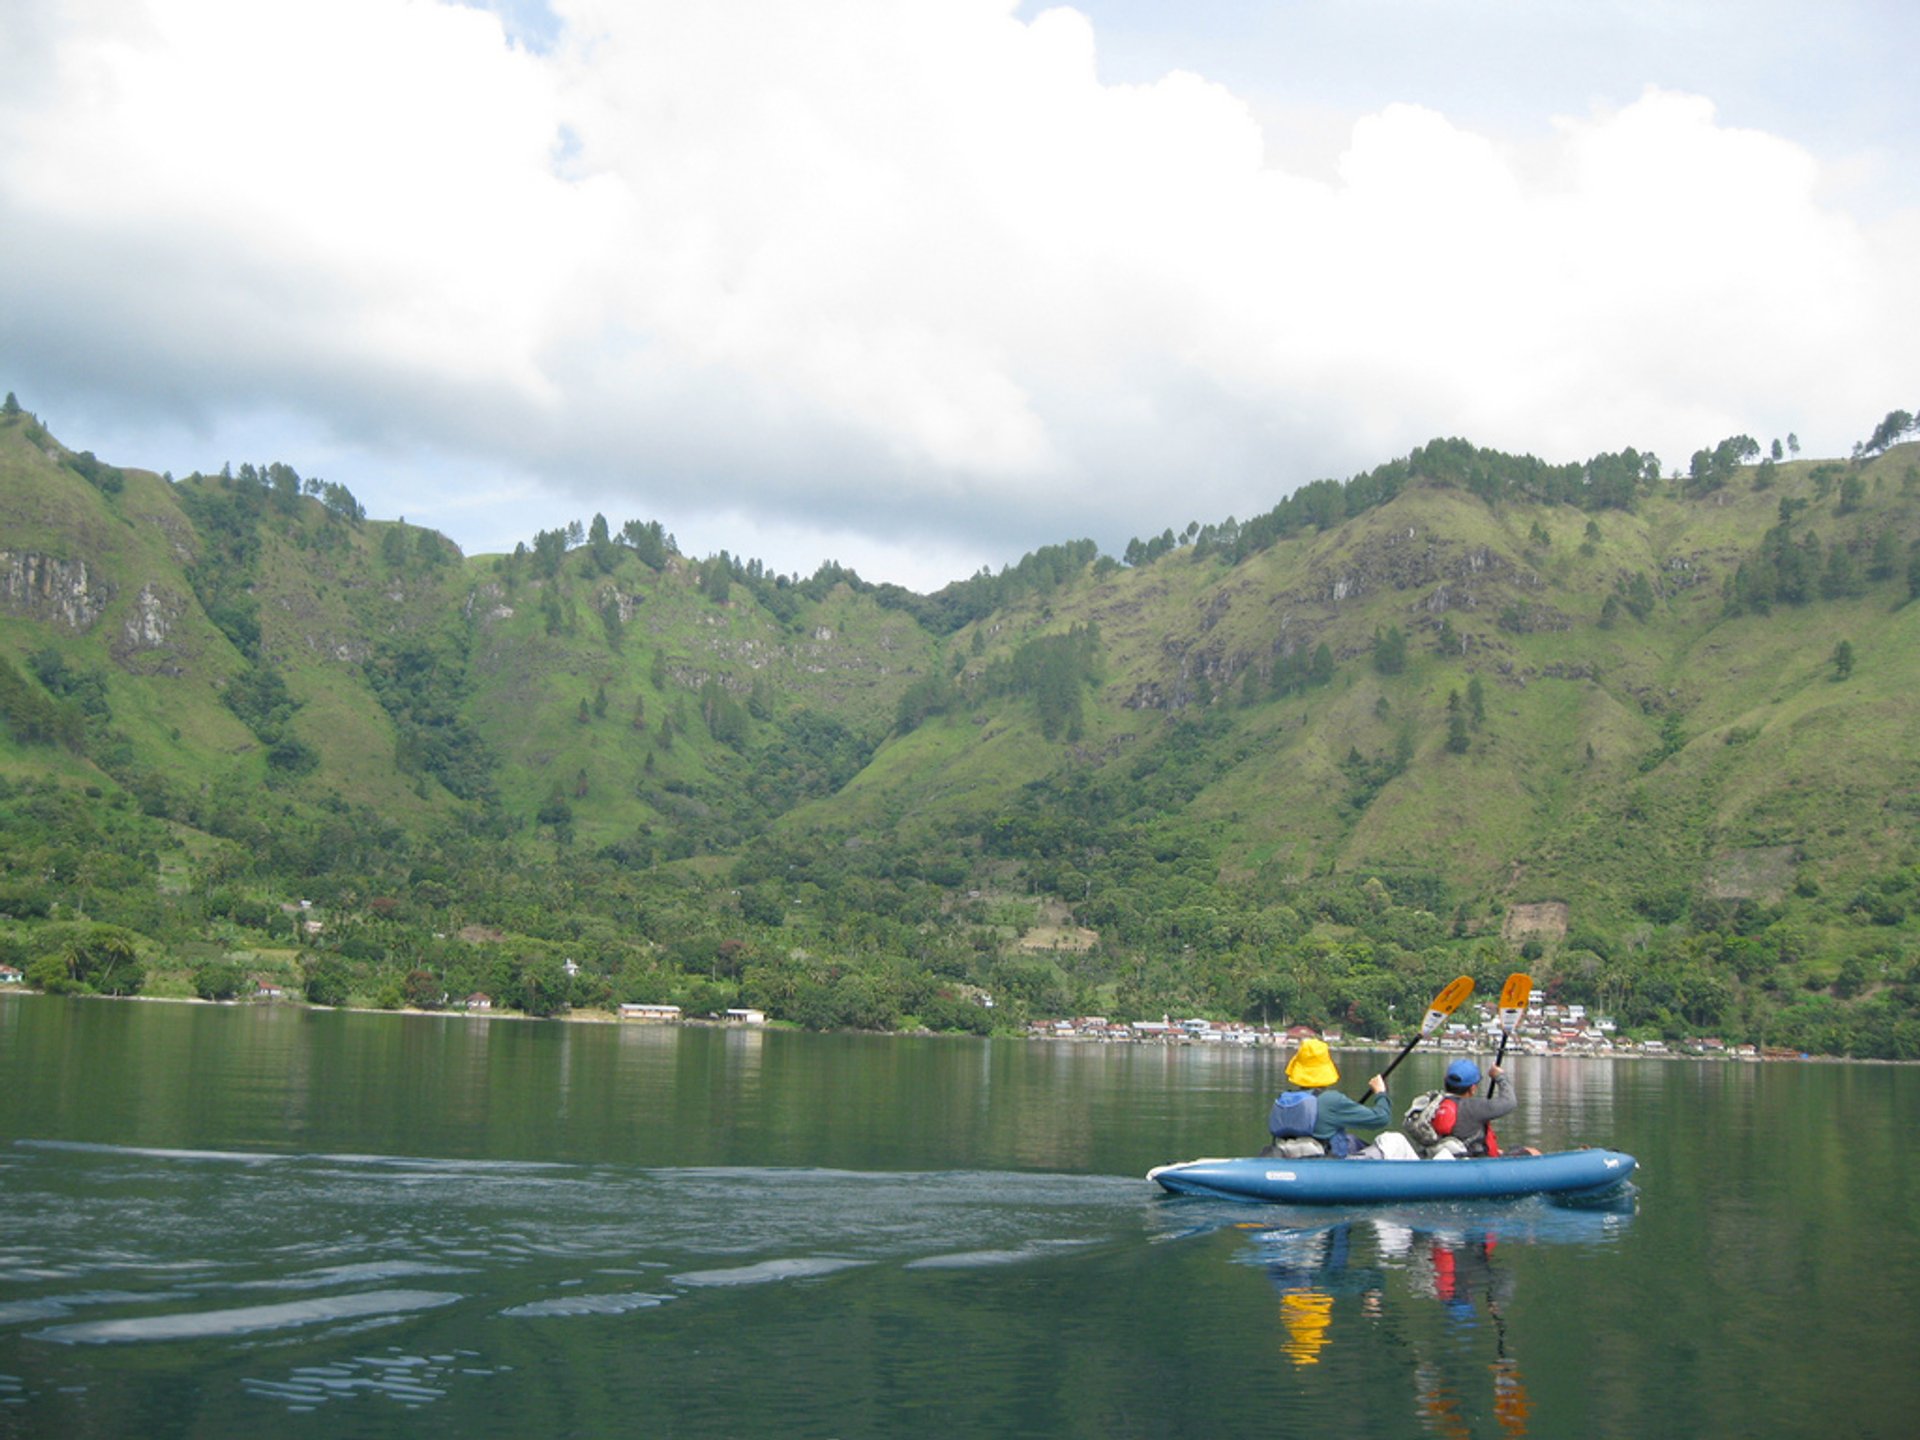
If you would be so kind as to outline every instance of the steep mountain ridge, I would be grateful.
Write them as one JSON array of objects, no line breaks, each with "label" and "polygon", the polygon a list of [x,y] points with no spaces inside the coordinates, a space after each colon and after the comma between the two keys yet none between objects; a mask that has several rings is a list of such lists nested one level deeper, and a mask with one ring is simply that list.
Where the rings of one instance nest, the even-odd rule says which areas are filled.
[{"label": "steep mountain ridge", "polygon": [[[18,801],[0,908],[21,921],[102,907],[28,809],[79,796],[134,865],[150,850],[157,893],[202,899],[240,887],[273,904],[328,895],[371,934],[355,985],[387,984],[463,926],[524,937],[523,962],[565,933],[602,935],[609,990],[672,991],[688,977],[791,1010],[881,972],[1028,987],[1028,1001],[1233,1009],[1291,965],[1322,1004],[1354,962],[1414,990],[1449,948],[1530,939],[1587,979],[1693,935],[1767,931],[1778,964],[1819,987],[1854,960],[1902,977],[1920,781],[1913,553],[1920,536],[1920,446],[1895,446],[1853,462],[1771,462],[1667,481],[1627,464],[1625,485],[1549,503],[1503,482],[1541,467],[1448,442],[1348,489],[1317,487],[1307,519],[1190,529],[1118,565],[1079,541],[930,597],[911,597],[830,567],[808,580],[675,553],[644,527],[546,532],[511,556],[467,557],[431,530],[366,518],[347,492],[280,467],[175,481],[72,454],[20,411],[0,420],[0,655],[10,666],[0,772]],[[1016,948],[1023,896],[1099,933],[1093,948],[1039,962]],[[198,922],[163,897],[134,929],[175,943]],[[1323,947],[1362,938],[1366,957],[1332,962]]]},{"label": "steep mountain ridge", "polygon": [[[1789,476],[1772,488],[1701,503],[1649,496],[1636,514],[1513,505],[1498,513],[1455,491],[1415,488],[1336,529],[1272,549],[1238,566],[1170,557],[1144,569],[1121,571],[982,623],[995,641],[1075,624],[1099,626],[1106,671],[1074,751],[1096,767],[1129,757],[1170,716],[1230,708],[1248,754],[1191,802],[1241,866],[1280,863],[1287,880],[1333,870],[1436,865],[1493,901],[1606,894],[1577,858],[1579,835],[1604,820],[1633,828],[1625,810],[1669,722],[1681,721],[1685,741],[1658,768],[1711,819],[1698,872],[1718,851],[1781,842],[1780,792],[1799,790],[1792,841],[1844,864],[1820,834],[1861,820],[1860,799],[1912,788],[1916,713],[1903,701],[1915,621],[1906,599],[1904,557],[1919,517],[1905,493],[1849,517],[1853,539],[1885,526],[1899,534],[1903,568],[1859,594],[1767,617],[1727,615],[1723,587],[1797,483]],[[975,747],[924,730],[897,742],[926,752],[906,772],[974,771],[998,732],[978,725]],[[1338,666],[1335,682],[1274,699],[1275,666],[1325,643]],[[1407,760],[1357,814],[1342,763],[1354,755],[1391,758],[1403,745]],[[1463,754],[1447,753],[1446,706],[1480,679],[1486,715]],[[1650,586],[1648,614],[1602,621],[1604,606],[1638,577]],[[1391,675],[1368,663],[1383,629],[1402,632],[1407,657]],[[1847,635],[1860,662],[1847,687],[1832,685],[1831,653]],[[1857,755],[1833,737],[1869,717],[1879,737]],[[1883,483],[1912,464],[1896,454],[1874,471]],[[1886,838],[1877,830],[1849,860],[1864,864]],[[924,772],[900,779],[924,796],[935,786]],[[1014,769],[999,793],[1003,798],[1032,775]],[[1670,875],[1667,856],[1640,879]],[[978,717],[948,717],[947,730]]]}]

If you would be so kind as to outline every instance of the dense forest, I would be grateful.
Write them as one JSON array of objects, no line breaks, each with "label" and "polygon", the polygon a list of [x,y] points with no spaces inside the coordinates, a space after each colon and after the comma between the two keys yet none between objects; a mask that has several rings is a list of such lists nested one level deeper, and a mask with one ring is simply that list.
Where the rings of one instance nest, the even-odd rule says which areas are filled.
[{"label": "dense forest", "polygon": [[654,519],[569,521],[500,556],[467,556],[431,529],[371,518],[348,490],[277,461],[173,479],[68,451],[11,394],[0,418],[0,960],[44,990],[239,998],[279,985],[316,1003],[438,1009],[480,992],[533,1016],[657,1000],[699,1015],[746,1003],[803,1026],[995,1031],[1044,1015],[1194,1015],[1385,1034],[1462,969],[1489,985],[1522,962],[1554,999],[1585,1002],[1640,1036],[1710,1035],[1834,1054],[1920,1058],[1920,504],[1913,417],[1894,411],[1845,460],[1802,459],[1797,442],[1728,437],[1671,466],[1633,448],[1561,465],[1441,439],[1359,476],[1304,485],[1259,517],[1172,528],[1111,554],[1074,539],[921,596],[829,564],[802,578],[726,553],[689,557]]}]

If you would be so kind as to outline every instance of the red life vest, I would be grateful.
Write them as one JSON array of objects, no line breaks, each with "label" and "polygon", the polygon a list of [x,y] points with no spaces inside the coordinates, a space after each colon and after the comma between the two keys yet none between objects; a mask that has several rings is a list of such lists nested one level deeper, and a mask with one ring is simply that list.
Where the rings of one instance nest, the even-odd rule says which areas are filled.
[{"label": "red life vest", "polygon": [[[1454,1097],[1448,1097],[1438,1105],[1432,1118],[1433,1130],[1443,1136],[1451,1135],[1457,1120],[1457,1109]],[[1501,1154],[1493,1125],[1489,1123],[1484,1126],[1485,1156],[1496,1157]]]}]

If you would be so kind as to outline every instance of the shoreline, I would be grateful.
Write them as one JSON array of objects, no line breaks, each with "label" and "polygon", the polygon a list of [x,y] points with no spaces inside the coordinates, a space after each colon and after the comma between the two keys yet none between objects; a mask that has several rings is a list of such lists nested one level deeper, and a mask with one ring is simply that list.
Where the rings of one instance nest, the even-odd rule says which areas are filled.
[{"label": "shoreline", "polygon": [[[628,1019],[604,1010],[576,1010],[542,1018],[511,1009],[479,1011],[366,1006],[325,1006],[294,998],[211,1000],[196,996],[112,995],[85,994],[55,997],[22,985],[0,986],[0,1001],[12,996],[190,1005],[229,1009],[300,1010],[309,1012],[421,1017],[447,1020],[532,1022],[624,1026],[649,1029],[687,1028],[760,1032],[814,1033],[780,1020],[753,1024],[703,1017],[682,1017],[676,1020]],[[1539,1061],[1629,1061],[1754,1064],[1857,1064],[1883,1066],[1920,1065],[1920,1060],[1816,1054],[1766,1055],[1706,1054],[1669,1050],[1655,1053],[1517,1052],[1509,1058]],[[1157,1036],[1133,1040],[1105,1040],[1090,1036],[1010,1034],[983,1037],[954,1032],[950,1038],[1019,1040],[1023,1043],[1188,1049],[1221,1053],[1287,1052],[1289,1045],[1210,1045],[1184,1037]],[[1389,1041],[1329,1044],[1332,1053],[1359,1055],[1397,1052],[1399,1045]],[[902,1038],[948,1038],[948,1033],[918,1029],[879,1031],[846,1030],[819,1033],[863,1034]]]}]

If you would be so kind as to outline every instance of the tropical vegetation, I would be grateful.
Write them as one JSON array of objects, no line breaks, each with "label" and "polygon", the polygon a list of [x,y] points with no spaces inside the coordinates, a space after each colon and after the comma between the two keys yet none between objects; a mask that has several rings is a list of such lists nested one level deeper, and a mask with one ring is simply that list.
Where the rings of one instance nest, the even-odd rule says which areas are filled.
[{"label": "tropical vegetation", "polygon": [[10,394],[0,420],[0,956],[43,990],[232,999],[277,986],[316,1003],[438,1009],[477,993],[535,1016],[649,1000],[704,1014],[744,1003],[801,1026],[991,1031],[1045,1014],[1194,1015],[1387,1032],[1463,968],[1489,985],[1523,962],[1550,995],[1605,1010],[1630,1034],[1717,1036],[1838,1054],[1920,1057],[1920,450],[1909,413],[1892,411],[1844,461],[1801,458],[1798,443],[1729,437],[1672,466],[1633,448],[1561,465],[1441,439],[1358,476],[1307,484],[1252,520],[1194,521],[1107,553],[1074,539],[921,596],[830,563],[802,578],[726,553],[688,557],[656,519],[567,521],[502,555],[468,556],[431,529],[369,517],[349,490],[276,461],[173,479],[68,451]]}]

